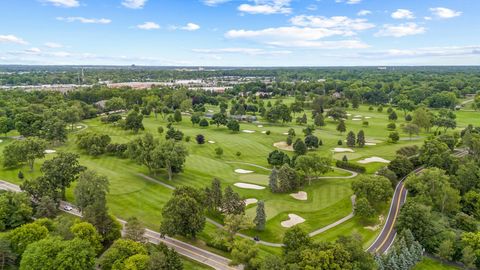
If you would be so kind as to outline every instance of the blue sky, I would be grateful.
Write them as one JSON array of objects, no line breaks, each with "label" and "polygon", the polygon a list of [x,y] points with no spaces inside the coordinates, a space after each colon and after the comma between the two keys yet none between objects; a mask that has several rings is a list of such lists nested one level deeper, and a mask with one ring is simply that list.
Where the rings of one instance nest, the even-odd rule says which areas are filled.
[{"label": "blue sky", "polygon": [[0,64],[54,64],[141,65],[244,66],[340,66],[363,65],[478,65],[480,61],[480,1],[473,0],[229,0],[13,0],[0,2]]}]

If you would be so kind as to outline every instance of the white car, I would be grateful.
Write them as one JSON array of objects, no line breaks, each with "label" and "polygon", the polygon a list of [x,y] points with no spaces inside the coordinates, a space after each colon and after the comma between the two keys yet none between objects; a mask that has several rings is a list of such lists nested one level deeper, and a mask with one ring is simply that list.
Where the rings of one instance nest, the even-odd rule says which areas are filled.
[{"label": "white car", "polygon": [[66,211],[72,211],[73,209],[71,206],[67,205],[66,205],[62,208]]}]

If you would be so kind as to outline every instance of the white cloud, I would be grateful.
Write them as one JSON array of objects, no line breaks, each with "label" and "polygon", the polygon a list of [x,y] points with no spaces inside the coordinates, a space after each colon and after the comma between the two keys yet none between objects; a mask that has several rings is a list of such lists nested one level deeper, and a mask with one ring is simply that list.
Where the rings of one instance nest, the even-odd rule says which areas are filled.
[{"label": "white cloud", "polygon": [[425,16],[424,19],[425,20],[429,21],[433,19],[433,18],[429,16]]},{"label": "white cloud", "polygon": [[291,10],[290,5],[291,0],[253,0],[254,4],[253,5],[249,4],[241,4],[238,8],[238,10],[245,13],[254,14],[267,14],[265,15],[274,14],[289,14],[293,11]]},{"label": "white cloud", "polygon": [[56,19],[60,21],[73,22],[78,22],[88,24],[107,24],[111,23],[111,20],[109,19],[102,18],[98,19],[94,18],[76,17],[57,17]]},{"label": "white cloud", "polygon": [[23,45],[28,44],[27,42],[20,38],[13,35],[0,35],[0,43],[12,43],[19,44]]},{"label": "white cloud", "polygon": [[369,29],[375,27],[375,24],[369,23],[367,19],[352,19],[348,17],[344,16],[336,16],[330,17],[318,16],[301,15],[293,17],[289,22],[296,26],[335,29],[344,31],[346,35],[354,35],[356,31],[360,31]]},{"label": "white cloud", "polygon": [[58,43],[52,42],[48,42],[44,43],[44,45],[45,46],[49,48],[62,48],[63,46],[63,45]]},{"label": "white cloud", "polygon": [[217,6],[217,5],[225,3],[230,1],[232,0],[204,0],[202,1],[205,5],[210,6]]},{"label": "white cloud", "polygon": [[457,56],[480,55],[480,45],[473,45],[471,46],[460,46],[438,47],[426,47],[410,49],[392,49],[380,51],[375,51],[363,52],[359,54],[371,58],[387,58],[404,57],[408,58],[415,57],[446,57]]},{"label": "white cloud", "polygon": [[153,22],[145,22],[145,23],[137,25],[136,27],[139,29],[145,30],[149,30],[160,29],[160,27],[157,23]]},{"label": "white cloud", "polygon": [[146,0],[124,0],[122,3],[122,5],[128,8],[135,9],[142,9],[146,3],[148,1]]},{"label": "white cloud", "polygon": [[27,53],[36,54],[42,53],[41,52],[41,50],[39,48],[33,47],[24,51]]},{"label": "white cloud", "polygon": [[369,10],[361,10],[356,14],[359,16],[366,16],[371,14],[373,13]]},{"label": "white cloud", "polygon": [[415,17],[412,11],[405,9],[397,9],[396,11],[391,14],[391,17],[395,19],[414,19]]},{"label": "white cloud", "polygon": [[43,0],[46,2],[55,6],[62,7],[72,8],[73,7],[78,7],[80,4],[78,0]]},{"label": "white cloud", "polygon": [[412,35],[416,35],[425,33],[426,29],[427,28],[419,26],[415,23],[407,23],[403,24],[395,25],[387,24],[383,25],[382,29],[374,35],[376,36],[383,37],[389,37],[387,36],[396,37],[402,37]]},{"label": "white cloud", "polygon": [[463,13],[459,11],[454,11],[454,10],[443,7],[436,7],[434,8],[430,8],[430,10],[435,17],[442,19],[447,19],[456,17],[461,15]]},{"label": "white cloud", "polygon": [[256,48],[221,48],[219,49],[193,49],[192,51],[199,53],[210,54],[236,54],[257,55],[283,55],[292,53],[291,51],[285,50],[267,50]]},{"label": "white cloud", "polygon": [[363,0],[335,0],[336,3],[341,3],[345,2],[347,4],[358,4]]},{"label": "white cloud", "polygon": [[313,4],[306,7],[308,8],[305,9],[312,11],[316,11],[318,8],[318,6]]},{"label": "white cloud", "polygon": [[201,28],[200,27],[198,24],[197,24],[189,22],[184,26],[173,25],[169,26],[169,29],[172,30],[179,30],[177,29],[188,31],[195,31]]},{"label": "white cloud", "polygon": [[200,26],[194,23],[187,23],[187,25],[180,28],[183,30],[190,31],[195,31],[201,28],[200,27]]},{"label": "white cloud", "polygon": [[260,30],[230,30],[224,35],[228,38],[235,39],[244,39],[256,41],[265,44],[273,46],[286,47],[313,48],[365,48],[369,46],[359,40],[349,40],[327,41],[319,40],[327,37],[338,36],[344,36],[350,34],[343,31],[343,30],[323,28],[300,27],[292,26],[288,27],[268,28]]}]

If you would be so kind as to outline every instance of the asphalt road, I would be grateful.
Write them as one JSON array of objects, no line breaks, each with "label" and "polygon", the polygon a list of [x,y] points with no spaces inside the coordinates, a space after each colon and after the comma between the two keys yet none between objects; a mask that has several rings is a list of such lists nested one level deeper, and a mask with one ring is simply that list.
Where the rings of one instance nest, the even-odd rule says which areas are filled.
[{"label": "asphalt road", "polygon": [[[180,254],[188,258],[219,270],[235,270],[242,269],[241,265],[240,267],[229,266],[230,260],[226,258],[184,242],[178,240],[167,236],[163,237],[159,233],[152,230],[146,229],[144,236],[148,239],[149,242],[157,244],[161,242],[174,249]],[[83,216],[76,206],[61,200],[59,209],[70,214],[80,217]],[[4,181],[0,180],[0,189],[2,189],[17,192],[21,192],[20,186]],[[65,210],[65,206],[70,206],[73,210]],[[119,219],[117,220],[124,225],[126,221]]]},{"label": "asphalt road", "polygon": [[[373,253],[382,254],[386,253],[393,244],[397,233],[395,226],[399,213],[401,208],[405,202],[407,197],[407,191],[404,186],[404,180],[408,177],[404,177],[397,185],[393,196],[389,211],[389,213],[382,230],[375,240],[367,250],[369,252]],[[462,150],[455,154],[455,156],[460,157],[465,155],[469,152]],[[421,167],[416,169],[411,173],[417,174],[421,173],[425,168]]]}]

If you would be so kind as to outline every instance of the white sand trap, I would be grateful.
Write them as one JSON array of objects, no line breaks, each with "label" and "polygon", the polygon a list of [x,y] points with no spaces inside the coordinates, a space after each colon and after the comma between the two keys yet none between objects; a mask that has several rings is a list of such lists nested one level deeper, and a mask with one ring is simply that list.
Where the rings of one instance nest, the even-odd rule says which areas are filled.
[{"label": "white sand trap", "polygon": [[124,116],[123,115],[122,120],[126,120],[126,117]]},{"label": "white sand trap", "polygon": [[217,143],[216,142],[211,140],[209,141],[208,142],[208,143],[213,144]]},{"label": "white sand trap", "polygon": [[368,146],[373,146],[378,145],[376,143],[366,142],[365,145]]},{"label": "white sand trap", "polygon": [[352,152],[352,153],[355,151],[349,148],[335,148],[331,151],[338,153],[348,152]]},{"label": "white sand trap", "polygon": [[80,129],[84,127],[80,125],[79,125],[75,127],[78,129]]},{"label": "white sand trap", "polygon": [[253,171],[241,169],[235,169],[235,172],[241,174],[248,174],[253,173]]},{"label": "white sand trap", "polygon": [[367,119],[371,119],[373,117],[366,116],[368,117],[364,117]]},{"label": "white sand trap", "polygon": [[213,113],[215,111],[211,110],[208,110],[209,113]]},{"label": "white sand trap", "polygon": [[4,141],[0,139],[0,143],[2,143]]},{"label": "white sand trap", "polygon": [[390,163],[390,161],[379,157],[368,157],[370,158],[366,158],[362,160],[357,161],[358,163],[365,164],[376,162],[383,163]]},{"label": "white sand trap", "polygon": [[307,193],[303,191],[299,191],[298,193],[293,193],[289,195],[298,200],[300,200],[304,201],[308,199],[308,197]]},{"label": "white sand trap", "polygon": [[354,118],[361,118],[363,116],[361,115],[355,115]]},{"label": "white sand trap", "polygon": [[49,154],[56,153],[56,150],[52,150],[48,149],[44,151],[45,154]]},{"label": "white sand trap", "polygon": [[361,121],[363,119],[358,118],[354,118],[351,120],[356,121]]},{"label": "white sand trap", "polygon": [[384,141],[373,139],[366,139],[366,142],[369,143],[381,143]]},{"label": "white sand trap", "polygon": [[261,190],[266,189],[264,188],[266,187],[257,185],[245,183],[235,183],[234,186],[241,188],[248,189]]},{"label": "white sand trap", "polygon": [[247,133],[255,133],[255,131],[251,130],[242,130],[242,132]]},{"label": "white sand trap", "polygon": [[253,198],[249,198],[244,200],[245,201],[245,205],[247,206],[251,204],[255,204],[259,201],[257,199]]},{"label": "white sand trap", "polygon": [[345,115],[349,116],[353,115],[348,113]]},{"label": "white sand trap", "polygon": [[273,146],[282,150],[289,151],[294,151],[293,146],[294,145],[288,145],[285,141],[281,141],[281,142],[274,143]]},{"label": "white sand trap", "polygon": [[281,134],[285,135],[289,135],[289,133],[287,132]]},{"label": "white sand trap", "polygon": [[262,128],[264,126],[262,125],[257,125],[258,128]]},{"label": "white sand trap", "polygon": [[329,119],[333,119],[333,117],[332,116],[328,116]]},{"label": "white sand trap", "polygon": [[263,131],[260,133],[265,134],[266,134],[267,131]]},{"label": "white sand trap", "polygon": [[281,222],[281,226],[287,228],[289,228],[301,223],[305,222],[305,219],[295,214],[288,214],[289,220],[283,221]]}]

